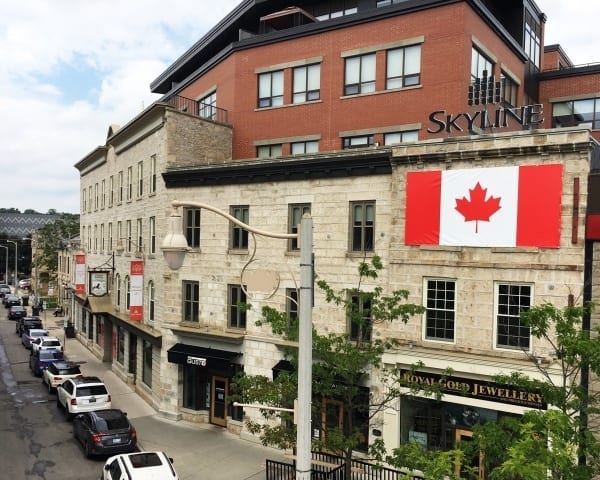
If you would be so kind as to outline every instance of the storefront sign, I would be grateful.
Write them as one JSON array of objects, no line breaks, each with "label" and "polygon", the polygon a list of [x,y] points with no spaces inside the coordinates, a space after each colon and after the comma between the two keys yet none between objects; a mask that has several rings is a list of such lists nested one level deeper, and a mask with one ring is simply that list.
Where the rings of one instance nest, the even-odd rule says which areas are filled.
[{"label": "storefront sign", "polygon": [[130,261],[130,305],[129,310],[130,316],[130,320],[134,320],[139,321],[143,320],[143,285],[144,263],[143,261]]},{"label": "storefront sign", "polygon": [[508,127],[511,122],[515,122],[520,125],[527,128],[539,128],[542,124],[544,120],[543,115],[543,105],[539,104],[535,104],[512,108],[500,108],[491,112],[486,109],[472,113],[466,112],[455,114],[449,114],[444,110],[435,111],[429,114],[429,120],[436,126],[433,128],[428,128],[427,132],[433,134],[443,132],[452,133],[453,130],[459,132],[466,130],[474,133],[476,128],[484,131],[488,128],[500,129]]},{"label": "storefront sign", "polygon": [[188,364],[205,367],[207,362],[205,358],[196,357],[188,356],[187,359],[186,363]]},{"label": "storefront sign", "polygon": [[441,385],[442,393],[458,395],[484,400],[499,402],[515,405],[539,409],[547,409],[547,404],[540,393],[523,390],[515,386],[503,385],[495,383],[453,376],[448,376],[444,377],[438,374],[425,372],[411,372],[404,370],[401,372],[403,381],[413,384],[426,385],[431,386],[437,384]]},{"label": "storefront sign", "polygon": [[76,294],[81,295],[85,294],[86,290],[85,276],[86,268],[86,256],[83,254],[76,254],[75,257],[75,290]]}]

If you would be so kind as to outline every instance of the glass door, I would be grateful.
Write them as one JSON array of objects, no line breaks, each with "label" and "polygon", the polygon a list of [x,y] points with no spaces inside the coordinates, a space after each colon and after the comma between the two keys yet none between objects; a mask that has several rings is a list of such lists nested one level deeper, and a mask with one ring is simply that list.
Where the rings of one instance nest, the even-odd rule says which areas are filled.
[{"label": "glass door", "polygon": [[223,377],[212,377],[212,390],[211,413],[210,423],[225,427],[227,424],[227,401],[228,379]]}]

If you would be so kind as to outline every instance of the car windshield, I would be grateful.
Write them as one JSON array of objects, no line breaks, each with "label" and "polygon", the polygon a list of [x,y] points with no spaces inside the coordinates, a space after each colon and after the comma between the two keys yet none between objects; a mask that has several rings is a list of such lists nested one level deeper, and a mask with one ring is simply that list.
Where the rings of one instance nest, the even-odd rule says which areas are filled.
[{"label": "car windshield", "polygon": [[105,395],[108,393],[104,385],[93,385],[89,386],[79,386],[77,389],[76,396],[79,397],[95,396],[100,395]]},{"label": "car windshield", "polygon": [[58,374],[63,375],[74,375],[81,374],[81,369],[77,366],[72,366],[74,367],[62,368],[57,368]]},{"label": "car windshield", "polygon": [[140,454],[130,455],[129,458],[133,467],[136,468],[142,468],[147,467],[158,466],[162,465],[162,461],[156,453],[138,453]]},{"label": "car windshield", "polygon": [[60,341],[56,340],[42,340],[41,343],[44,347],[57,347],[61,346]]},{"label": "car windshield", "polygon": [[62,359],[63,357],[61,352],[50,350],[42,350],[39,355],[40,360],[47,360]]},{"label": "car windshield", "polygon": [[127,429],[129,425],[127,418],[123,414],[119,412],[104,412],[100,415],[98,417],[96,421],[96,425],[99,432],[105,432],[115,430],[123,429]]},{"label": "car windshield", "polygon": [[46,336],[47,334],[47,332],[39,331],[32,331],[34,330],[30,331],[30,336],[33,337],[37,337]]}]

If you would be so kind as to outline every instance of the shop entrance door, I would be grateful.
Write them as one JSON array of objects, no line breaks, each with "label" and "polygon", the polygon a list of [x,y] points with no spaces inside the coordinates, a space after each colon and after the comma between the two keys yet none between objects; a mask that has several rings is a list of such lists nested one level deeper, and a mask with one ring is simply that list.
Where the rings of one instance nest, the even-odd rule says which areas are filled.
[{"label": "shop entrance door", "polygon": [[343,430],[343,405],[340,401],[329,399],[323,399],[323,406],[321,422],[321,438],[325,439],[326,431],[334,429]]},{"label": "shop entrance door", "polygon": [[130,333],[129,336],[129,356],[128,373],[133,374],[133,383],[136,384],[137,362],[137,336]]},{"label": "shop entrance door", "polygon": [[[484,453],[480,450],[479,458],[473,461],[471,467],[478,467],[478,474],[476,478],[479,480],[485,480],[486,478],[485,472]],[[470,430],[457,428],[455,431],[455,444],[466,441],[471,441],[474,433]],[[464,466],[459,464],[456,467],[455,473],[462,478],[475,478],[471,475],[468,475],[465,471]]]},{"label": "shop entrance door", "polygon": [[227,426],[227,402],[228,380],[227,378],[214,376],[212,379],[212,393],[210,415],[210,423],[225,427]]}]

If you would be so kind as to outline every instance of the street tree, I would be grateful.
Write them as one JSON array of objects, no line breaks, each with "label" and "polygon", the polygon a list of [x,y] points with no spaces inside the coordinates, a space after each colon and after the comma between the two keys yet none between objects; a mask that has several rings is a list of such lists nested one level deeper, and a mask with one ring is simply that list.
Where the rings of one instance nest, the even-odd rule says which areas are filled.
[{"label": "street tree", "polygon": [[58,249],[69,239],[79,234],[79,214],[59,213],[54,221],[48,223],[36,231],[37,236],[36,241],[37,245],[35,258],[32,258],[32,266],[39,268],[45,269],[50,272],[56,272],[58,263]]},{"label": "street tree", "polygon": [[599,413],[599,392],[592,391],[581,381],[582,373],[597,376],[600,372],[600,343],[597,336],[598,330],[591,332],[581,327],[583,318],[591,313],[592,305],[557,307],[547,302],[521,313],[520,317],[530,328],[532,337],[544,340],[551,348],[552,361],[548,363],[539,362],[531,352],[523,351],[540,373],[539,378],[532,378],[520,372],[496,376],[495,381],[541,393],[548,406],[548,410],[533,410],[526,413],[519,419],[507,419],[496,424],[492,422],[474,428],[472,441],[463,445],[466,458],[480,456],[485,459],[485,467],[491,480],[541,480],[549,478],[560,480],[585,480],[593,478],[600,473],[600,445],[589,420]]},{"label": "street tree", "polygon": [[[424,312],[423,305],[408,303],[409,291],[397,290],[386,296],[382,287],[376,284],[378,273],[383,267],[380,258],[376,256],[369,262],[361,262],[358,268],[357,286],[336,291],[323,279],[316,282],[327,303],[338,306],[351,327],[351,334],[321,333],[313,329],[313,397],[312,408],[313,430],[320,433],[313,436],[313,449],[333,453],[345,459],[346,478],[350,478],[351,460],[355,451],[369,452],[368,429],[385,408],[390,407],[400,396],[418,393],[441,397],[440,386],[434,385],[424,391],[422,385],[412,385],[407,379],[412,376],[395,367],[386,367],[381,360],[387,350],[402,348],[397,339],[373,338],[373,324],[398,321],[407,323],[411,317]],[[292,368],[281,372],[272,380],[263,376],[252,376],[241,372],[234,381],[235,399],[242,403],[250,403],[268,407],[291,408],[297,395],[297,383],[298,347],[290,346],[284,350]],[[295,446],[296,434],[292,413],[261,408],[262,421],[246,420],[247,429],[260,437],[263,444],[289,449]],[[265,305],[259,325],[269,325],[273,333],[293,342],[298,341],[298,320]],[[368,388],[374,374],[384,382],[384,387],[375,393]],[[377,449],[372,458],[381,459],[381,452],[386,448],[378,441],[373,444]],[[410,368],[414,371],[422,365],[417,362]]]}]

